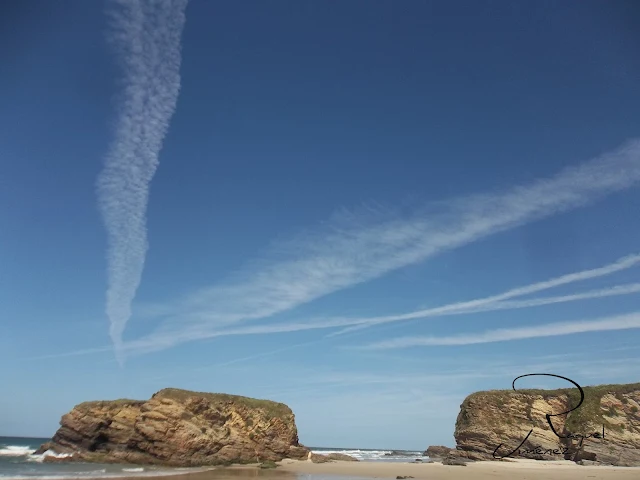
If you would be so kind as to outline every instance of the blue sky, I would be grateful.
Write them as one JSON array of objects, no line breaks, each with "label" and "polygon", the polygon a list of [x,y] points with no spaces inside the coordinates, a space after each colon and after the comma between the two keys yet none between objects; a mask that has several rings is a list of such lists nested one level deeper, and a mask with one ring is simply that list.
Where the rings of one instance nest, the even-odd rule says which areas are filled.
[{"label": "blue sky", "polygon": [[[122,9],[112,2],[13,2],[0,34],[4,68],[0,114],[0,385],[0,435],[50,436],[63,413],[79,402],[92,399],[145,398],[167,386],[275,399],[293,407],[303,443],[314,446],[424,449],[430,444],[452,444],[455,419],[463,397],[479,389],[509,388],[514,377],[536,371],[568,376],[582,385],[638,381],[640,310],[640,97],[637,19],[640,13],[635,2],[320,2],[316,1],[238,2],[175,1]],[[560,381],[530,379],[525,386],[548,388],[567,386]]]}]

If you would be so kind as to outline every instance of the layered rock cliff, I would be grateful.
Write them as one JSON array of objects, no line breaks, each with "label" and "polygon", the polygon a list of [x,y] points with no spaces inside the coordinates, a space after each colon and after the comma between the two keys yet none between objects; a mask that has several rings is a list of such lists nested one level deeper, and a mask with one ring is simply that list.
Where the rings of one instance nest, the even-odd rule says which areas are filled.
[{"label": "layered rock cliff", "polygon": [[[580,394],[578,388],[553,390],[512,390],[479,392],[469,395],[463,402],[458,416],[454,435],[457,446],[452,455],[474,459],[492,459],[496,457],[520,457],[550,460],[568,459],[583,463],[595,462],[605,464],[624,466],[640,466],[640,384],[583,387],[585,399],[579,408],[565,415],[555,416],[550,419],[556,434],[549,425],[546,416],[568,411],[579,404]],[[531,429],[533,430],[525,442],[518,448]]]},{"label": "layered rock cliff", "polygon": [[163,389],[146,401],[124,400],[88,402],[77,405],[61,418],[61,426],[50,442],[42,445],[37,454],[50,450],[59,453],[72,453],[71,460],[116,463],[155,464],[171,466],[196,466],[255,462],[269,460],[276,461],[286,458],[306,459],[310,451],[299,443],[294,416],[290,408],[281,403],[223,394],[200,393],[176,389]]}]

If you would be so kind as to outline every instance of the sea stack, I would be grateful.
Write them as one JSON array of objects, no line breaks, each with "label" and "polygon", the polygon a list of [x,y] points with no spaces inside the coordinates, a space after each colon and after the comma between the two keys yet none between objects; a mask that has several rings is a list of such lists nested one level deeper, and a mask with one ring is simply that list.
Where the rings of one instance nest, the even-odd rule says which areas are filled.
[{"label": "sea stack", "polygon": [[[513,390],[477,392],[470,395],[463,401],[457,418],[455,430],[456,449],[451,451],[448,456],[492,460],[497,457],[516,458],[529,458],[541,460],[572,460],[583,465],[596,464],[623,466],[640,466],[640,384],[584,386],[584,400],[580,407],[575,408],[580,402],[580,393],[577,388],[550,390]],[[546,418],[547,414],[551,415],[552,429]],[[567,415],[552,416],[571,410]],[[517,448],[526,437],[526,442]]]},{"label": "sea stack", "polygon": [[37,453],[48,451],[71,454],[71,461],[114,463],[149,464],[182,467],[261,462],[266,460],[277,461],[287,458],[305,459],[310,451],[299,443],[294,414],[288,406],[276,402],[226,394],[204,393],[169,388],[157,392],[147,401],[123,400],[86,402],[78,405],[61,418],[61,426],[49,442],[41,446]]}]

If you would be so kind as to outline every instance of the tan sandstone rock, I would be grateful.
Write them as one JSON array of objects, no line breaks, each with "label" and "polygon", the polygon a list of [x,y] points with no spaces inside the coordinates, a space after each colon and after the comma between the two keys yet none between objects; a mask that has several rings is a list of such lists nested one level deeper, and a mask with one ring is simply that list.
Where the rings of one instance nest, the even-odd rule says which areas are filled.
[{"label": "tan sandstone rock", "polygon": [[163,389],[146,401],[124,400],[88,402],[76,406],[60,420],[61,426],[50,442],[43,445],[36,453],[43,453],[49,449],[57,453],[73,453],[73,460],[115,463],[156,464],[171,466],[191,466],[278,461],[286,458],[305,459],[310,451],[299,443],[294,415],[286,404],[231,395],[194,392],[176,389]]},{"label": "tan sandstone rock", "polygon": [[559,436],[565,437],[571,434],[587,436],[598,432],[601,437],[604,427],[604,439],[595,436],[583,439],[581,447],[579,438],[559,438],[551,429],[545,416],[564,412],[578,405],[580,396],[578,389],[498,391],[477,392],[468,396],[462,404],[456,423],[455,436],[457,446],[452,455],[491,459],[497,446],[503,444],[496,453],[498,457],[507,455],[518,447],[529,431],[534,430],[518,451],[510,456],[514,458],[532,458],[542,460],[560,460],[565,459],[623,466],[640,466],[640,384],[583,387],[585,399],[581,406],[567,415],[551,417],[551,422]]}]

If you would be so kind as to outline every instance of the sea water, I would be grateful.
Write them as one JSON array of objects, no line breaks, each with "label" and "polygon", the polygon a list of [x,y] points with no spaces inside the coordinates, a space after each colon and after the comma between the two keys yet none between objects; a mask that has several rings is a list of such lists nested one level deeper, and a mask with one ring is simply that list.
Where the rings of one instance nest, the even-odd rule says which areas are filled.
[{"label": "sea water", "polygon": [[313,453],[322,454],[339,453],[351,456],[361,461],[382,462],[411,462],[417,459],[423,460],[427,460],[420,451],[402,450],[363,449],[353,448],[335,448],[309,447]]},{"label": "sea water", "polygon": [[158,476],[173,475],[188,472],[200,471],[203,469],[181,469],[134,465],[103,464],[89,463],[47,463],[43,461],[46,455],[56,455],[51,452],[41,455],[34,455],[35,451],[44,443],[50,440],[46,438],[0,437],[0,480],[14,479],[19,480],[50,480],[71,479],[106,478]]},{"label": "sea water", "polygon": [[[45,480],[107,478],[159,476],[182,474],[201,471],[204,469],[192,468],[172,468],[148,466],[86,463],[45,463],[44,458],[48,455],[56,455],[52,452],[48,452],[42,455],[33,454],[41,445],[50,440],[46,438],[0,437],[0,480]],[[423,459],[421,452],[413,451],[347,448],[319,448],[311,448],[312,452],[321,454],[338,453],[346,454],[354,457],[361,461],[384,462],[409,462],[419,458]],[[299,475],[303,478],[312,478],[308,475]]]}]

